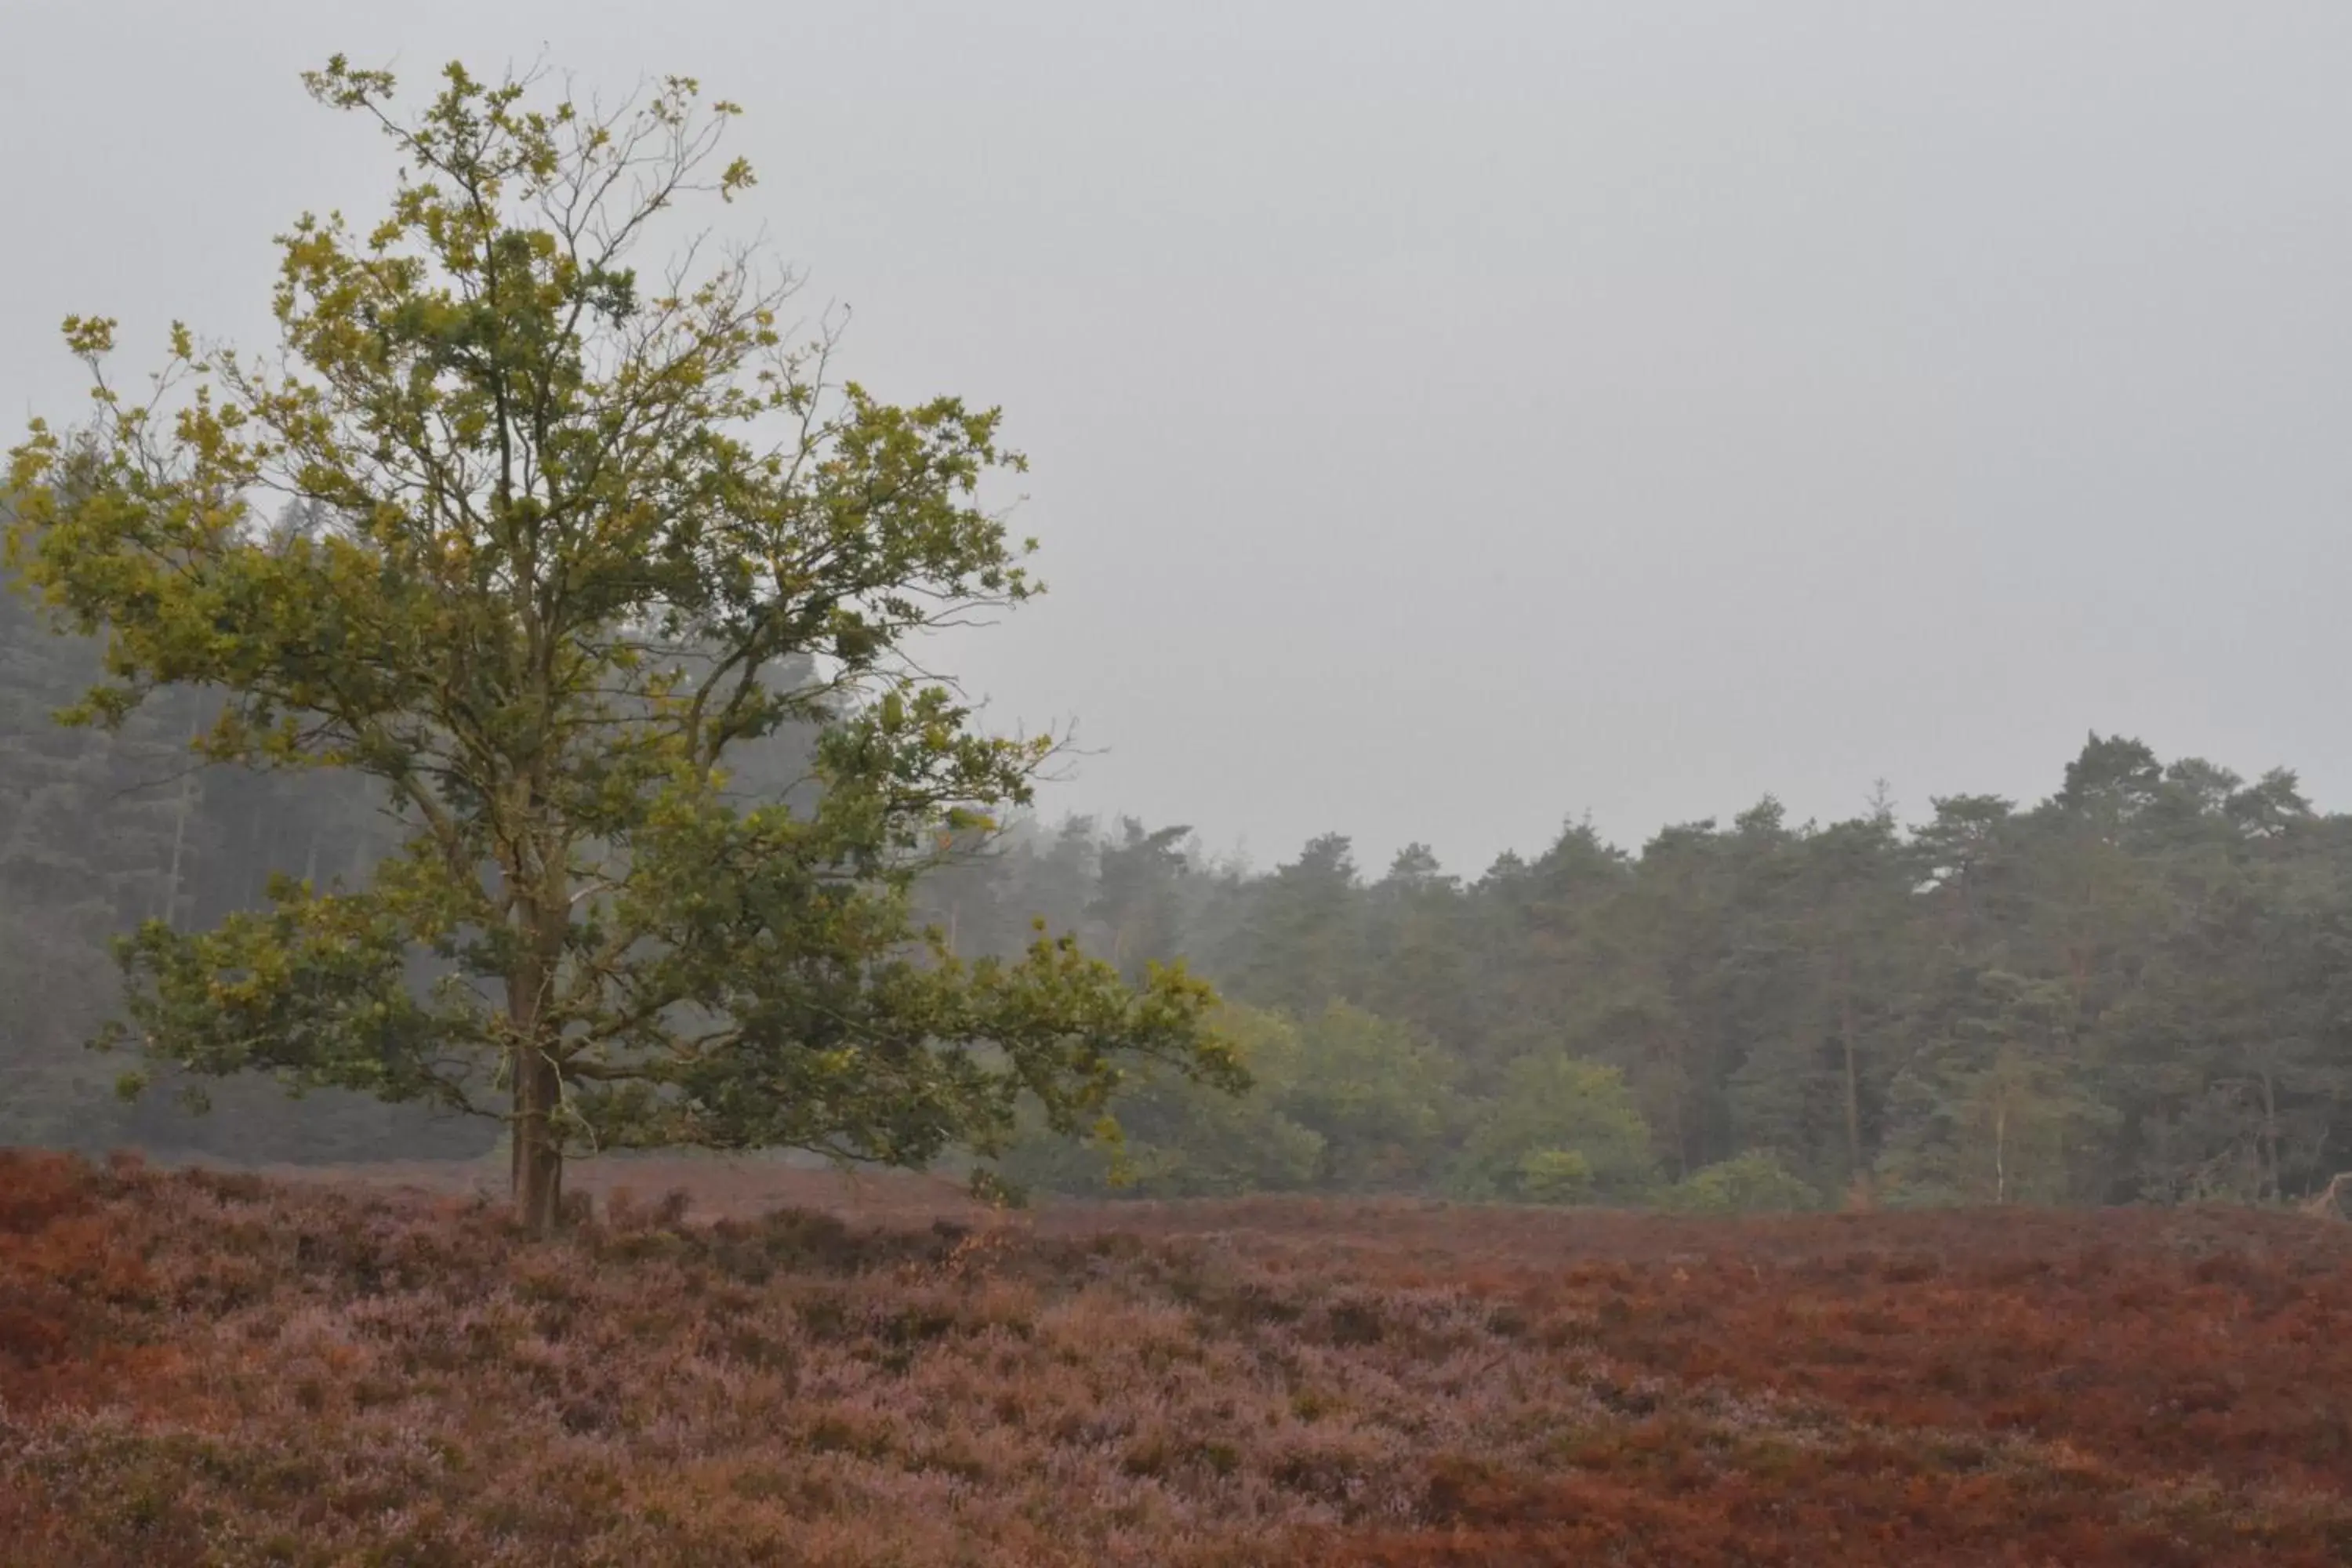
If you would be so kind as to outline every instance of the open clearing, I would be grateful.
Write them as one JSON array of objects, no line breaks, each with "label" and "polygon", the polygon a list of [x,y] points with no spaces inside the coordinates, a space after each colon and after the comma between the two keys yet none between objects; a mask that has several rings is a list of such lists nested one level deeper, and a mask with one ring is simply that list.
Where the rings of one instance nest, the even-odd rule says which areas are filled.
[{"label": "open clearing", "polygon": [[467,1189],[478,1170],[406,1167],[292,1179],[0,1153],[0,1556],[11,1564],[561,1564],[1920,1563],[2310,1564],[2352,1563],[2352,1226],[2222,1209],[1843,1215],[1732,1222],[1389,1202],[1066,1205],[989,1215],[934,1184],[695,1161],[588,1167],[597,1220],[551,1241],[530,1242]]}]

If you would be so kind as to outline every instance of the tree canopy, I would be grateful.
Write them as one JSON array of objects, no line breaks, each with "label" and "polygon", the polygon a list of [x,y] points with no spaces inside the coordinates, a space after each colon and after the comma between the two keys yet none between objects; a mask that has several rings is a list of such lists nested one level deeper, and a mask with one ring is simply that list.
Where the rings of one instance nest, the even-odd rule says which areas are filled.
[{"label": "tree canopy", "polygon": [[[110,373],[113,319],[70,319],[64,334],[91,372],[95,415],[73,429],[37,422],[9,455],[10,557],[60,628],[102,638],[103,672],[66,717],[120,733],[161,690],[207,698],[194,748],[209,761],[367,774],[401,826],[387,855],[348,874],[283,879],[204,931],[154,917],[124,944],[131,1024],[149,1052],[198,1074],[263,1068],[299,1087],[334,1086],[504,1117],[513,1126],[518,1205],[532,1226],[552,1223],[567,1149],[793,1146],[899,1163],[1001,1141],[1024,1098],[1066,1128],[1100,1103],[1130,1052],[1229,1080],[1231,1058],[1204,1026],[1209,994],[1178,966],[1119,973],[1041,934],[1019,956],[966,961],[912,922],[906,893],[921,871],[1027,799],[1052,741],[983,735],[950,684],[920,677],[912,654],[923,634],[1038,591],[984,485],[1022,467],[993,411],[950,397],[899,407],[832,374],[838,320],[798,334],[784,320],[796,283],[756,249],[689,237],[656,274],[636,259],[682,203],[741,196],[754,174],[719,151],[735,107],[676,77],[613,109],[451,65],[431,102],[404,118],[392,76],[335,60],[305,79],[315,99],[377,123],[402,165],[388,209],[372,224],[306,214],[278,241],[274,354],[206,347],[175,325],[163,367],[134,395]],[[730,788],[730,764],[793,725],[810,735],[804,776],[779,796]]]}]

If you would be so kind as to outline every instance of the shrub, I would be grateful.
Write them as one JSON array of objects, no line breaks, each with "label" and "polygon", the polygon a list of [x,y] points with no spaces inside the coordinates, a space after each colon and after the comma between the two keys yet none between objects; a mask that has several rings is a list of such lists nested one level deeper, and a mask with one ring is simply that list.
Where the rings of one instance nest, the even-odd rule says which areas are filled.
[{"label": "shrub", "polygon": [[1821,1194],[1783,1164],[1778,1155],[1769,1151],[1749,1151],[1693,1173],[1685,1179],[1664,1189],[1660,1199],[1661,1206],[1681,1213],[1726,1215],[1811,1210],[1822,1206]]},{"label": "shrub", "polygon": [[[1502,1096],[1485,1109],[1455,1168],[1452,1185],[1468,1198],[1556,1203],[1576,1198],[1632,1198],[1643,1193],[1653,1177],[1651,1133],[1619,1069],[1558,1053],[1539,1052],[1522,1058],[1507,1069]],[[1584,1164],[1581,1179],[1561,1156],[1573,1156]],[[1564,1184],[1578,1183],[1572,1194]]]},{"label": "shrub", "polygon": [[1517,1176],[1518,1194],[1528,1201],[1544,1204],[1569,1204],[1580,1201],[1591,1194],[1594,1177],[1591,1163],[1585,1155],[1573,1150],[1546,1149],[1528,1152],[1519,1163]]},{"label": "shrub", "polygon": [[1295,1030],[1278,1016],[1227,1007],[1218,1014],[1218,1031],[1233,1046],[1237,1061],[1259,1081],[1240,1097],[1169,1069],[1146,1069],[1111,1104],[1117,1132],[1077,1143],[1055,1135],[1034,1114],[1025,1118],[1016,1142],[1001,1162],[1002,1173],[1014,1184],[1067,1194],[1098,1195],[1112,1192],[1150,1198],[1234,1195],[1254,1192],[1296,1190],[1311,1185],[1324,1160],[1324,1139],[1279,1111],[1271,1100],[1263,1070],[1271,1065],[1278,1080],[1296,1049]]}]

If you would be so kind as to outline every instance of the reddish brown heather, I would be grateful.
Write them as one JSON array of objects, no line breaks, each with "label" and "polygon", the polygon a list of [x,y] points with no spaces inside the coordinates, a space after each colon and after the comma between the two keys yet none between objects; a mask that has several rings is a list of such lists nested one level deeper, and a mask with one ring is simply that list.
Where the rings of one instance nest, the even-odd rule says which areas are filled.
[{"label": "reddish brown heather", "polygon": [[[606,1168],[598,1219],[552,1241],[527,1240],[487,1201],[387,1185],[463,1187],[473,1173],[416,1169],[304,1181],[0,1153],[0,1561],[9,1564],[2328,1564],[2352,1561],[2352,1226],[2225,1211],[1828,1216],[1738,1223],[1382,1203],[1075,1205],[991,1217],[910,1179],[844,1187],[819,1174],[688,1162]],[[690,1190],[667,1205],[635,1202],[623,1187]]]}]

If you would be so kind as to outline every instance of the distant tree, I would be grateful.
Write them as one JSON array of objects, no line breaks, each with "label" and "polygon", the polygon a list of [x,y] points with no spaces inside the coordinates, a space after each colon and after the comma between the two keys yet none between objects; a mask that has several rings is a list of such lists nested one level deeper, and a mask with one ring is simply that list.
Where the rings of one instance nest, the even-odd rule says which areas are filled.
[{"label": "distant tree", "polygon": [[1257,1070],[1262,1092],[1277,1112],[1319,1136],[1322,1152],[1314,1184],[1335,1190],[1369,1191],[1407,1189],[1431,1177],[1455,1119],[1454,1065],[1410,1028],[1346,1003],[1334,1003],[1321,1012],[1289,1026],[1278,1049],[1267,1049]]},{"label": "distant tree", "polygon": [[1357,1002],[1381,1017],[1412,1026],[1458,1059],[1465,1056],[1479,1032],[1479,1012],[1475,992],[1467,917],[1472,907],[1459,879],[1444,873],[1433,852],[1416,842],[1397,852],[1385,877],[1365,891],[1365,973]]},{"label": "distant tree", "polygon": [[1492,1096],[1508,1065],[1531,1053],[1556,1051],[1574,1038],[1611,970],[1596,941],[1611,907],[1628,883],[1627,858],[1601,841],[1589,822],[1570,822],[1543,854],[1530,862],[1507,854],[1498,858],[1474,889],[1467,924],[1473,952],[1472,982],[1481,998],[1480,1039],[1468,1068],[1468,1088]]},{"label": "distant tree", "polygon": [[2345,1039],[2352,926],[2345,863],[2327,852],[2328,837],[2282,774],[2246,788],[2219,771],[2189,809],[2170,809],[2147,852],[2169,888],[2173,914],[2127,993],[2100,1018],[2096,1040],[2106,1092],[2134,1134],[2127,1151],[2139,1194],[2154,1198],[2235,1197],[2274,1202],[2324,1183],[2332,1173],[2326,1156],[2352,1106],[2352,1057]]},{"label": "distant tree", "polygon": [[1733,898],[1739,882],[1738,857],[1711,820],[1668,826],[1642,849],[1632,882],[1612,906],[1602,937],[1611,959],[1605,983],[1593,986],[1589,1009],[1569,1038],[1576,1053],[1622,1067],[1658,1141],[1661,1156],[1676,1176],[1686,1175],[1728,1150],[1732,1124],[1725,1089],[1728,1072],[1747,1049],[1753,1016],[1728,994],[1739,973],[1726,955],[1736,943]]},{"label": "distant tree", "polygon": [[1504,1091],[1469,1137],[1454,1173],[1454,1184],[1465,1196],[1563,1203],[1587,1197],[1635,1198],[1649,1188],[1654,1167],[1650,1133],[1619,1070],[1555,1052],[1531,1054],[1513,1063],[1504,1076]]},{"label": "distant tree", "polygon": [[1135,818],[1123,818],[1118,841],[1099,847],[1096,895],[1087,907],[1087,913],[1108,935],[1110,960],[1131,980],[1140,981],[1152,963],[1166,963],[1176,956],[1181,910],[1180,884],[1189,868],[1183,846],[1192,829],[1180,825],[1149,831]]},{"label": "distant tree", "polygon": [[1254,889],[1254,905],[1238,951],[1225,967],[1234,992],[1257,1006],[1284,1010],[1301,1016],[1317,1013],[1332,1001],[1353,999],[1360,991],[1362,944],[1360,883],[1348,837],[1328,833],[1307,842],[1296,860],[1282,865]]},{"label": "distant tree", "polygon": [[1749,1146],[1811,1152],[1807,1170],[1825,1185],[1868,1188],[1883,1129],[1883,1100],[1899,1045],[1898,1001],[1910,976],[1913,894],[1895,823],[1883,812],[1791,836],[1780,855],[1782,879],[1773,891],[1775,941],[1784,955],[1790,1006],[1741,1068],[1741,1117]]},{"label": "distant tree", "polygon": [[1217,1013],[1217,1032],[1255,1082],[1251,1092],[1237,1097],[1174,1072],[1147,1068],[1131,1076],[1084,1142],[1056,1136],[1039,1113],[1029,1113],[1023,1138],[1006,1154],[1002,1169],[1017,1184],[1077,1195],[1179,1198],[1303,1190],[1315,1185],[1325,1165],[1325,1140],[1285,1113],[1278,1101],[1293,1084],[1300,1047],[1293,1025],[1278,1015],[1228,1005]]},{"label": "distant tree", "polygon": [[[97,412],[72,433],[38,423],[10,456],[11,554],[61,626],[105,637],[105,675],[72,717],[117,728],[159,688],[208,687],[220,703],[198,743],[206,758],[372,774],[407,825],[402,850],[346,886],[278,880],[268,904],[194,934],[153,920],[125,945],[134,1029],[156,1058],[204,1074],[266,1068],[296,1086],[340,1086],[498,1115],[511,1126],[518,1213],[537,1229],[554,1222],[566,1152],[674,1144],[810,1147],[847,1158],[919,1163],[955,1143],[994,1147],[1026,1096],[1057,1129],[1076,1125],[1110,1089],[1124,1052],[1230,1080],[1230,1061],[1204,1028],[1205,986],[1170,968],[1134,988],[1066,942],[1037,941],[1019,962],[968,961],[918,939],[906,890],[955,835],[1026,801],[1047,743],[982,737],[947,689],[913,676],[904,648],[926,628],[1034,593],[1018,545],[977,500],[986,477],[1021,465],[1000,443],[998,416],[950,398],[899,408],[826,376],[832,333],[796,346],[780,321],[790,280],[765,276],[757,253],[694,250],[659,277],[640,276],[632,253],[679,201],[746,191],[752,171],[717,152],[732,107],[677,78],[610,113],[453,67],[418,118],[394,118],[394,79],[337,59],[305,79],[319,100],[378,121],[404,165],[387,216],[370,229],[306,216],[279,242],[276,359],[201,350],[181,327],[151,391],[132,395],[106,372],[112,321],[69,320],[67,343],[92,370]],[[803,802],[743,803],[727,788],[730,762],[790,723],[815,731]],[[297,527],[262,527],[257,502],[299,502]],[[421,957],[444,970],[429,992],[411,984]]]},{"label": "distant tree", "polygon": [[1699,1169],[1659,1194],[1659,1206],[1685,1214],[1717,1215],[1805,1211],[1821,1205],[1821,1193],[1792,1172],[1770,1151],[1752,1150]]},{"label": "distant tree", "polygon": [[1998,969],[1955,968],[1948,982],[1956,993],[1942,1005],[1921,1012],[1920,1025],[1931,1031],[1918,1042],[1893,1084],[1885,1168],[1891,1202],[2061,1203],[2077,1193],[2074,1156],[2113,1115],[2097,1099],[2085,1057],[2071,1033],[2072,1005],[2067,986],[2056,980],[2036,980]]}]

